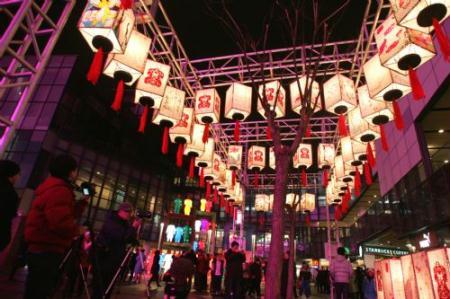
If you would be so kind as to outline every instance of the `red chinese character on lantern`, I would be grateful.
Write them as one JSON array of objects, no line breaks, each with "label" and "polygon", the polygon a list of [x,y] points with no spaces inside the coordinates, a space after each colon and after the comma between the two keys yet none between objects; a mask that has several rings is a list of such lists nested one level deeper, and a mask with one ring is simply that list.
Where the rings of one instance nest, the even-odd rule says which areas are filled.
[{"label": "red chinese character on lantern", "polygon": [[213,166],[215,171],[219,171],[220,170],[219,165],[219,161],[218,159],[214,159],[214,163]]},{"label": "red chinese character on lantern", "polygon": [[261,161],[259,162],[263,161],[263,155],[262,151],[257,150],[256,152],[255,150],[254,156],[254,160],[257,161]]},{"label": "red chinese character on lantern", "polygon": [[183,113],[182,117],[178,122],[176,126],[177,127],[184,127],[184,128],[188,127],[188,125],[189,115],[185,113]]},{"label": "red chinese character on lantern", "polygon": [[202,95],[204,96],[200,96],[199,99],[198,107],[199,109],[210,108],[211,104],[210,105],[211,97],[210,95]]},{"label": "red chinese character on lantern", "polygon": [[[392,17],[392,23],[385,28],[383,23],[380,27],[377,28],[377,34],[382,34],[383,36],[383,40],[380,46],[379,47],[379,51],[380,55],[385,53],[389,53],[397,47],[400,41],[399,36],[405,29],[397,25],[394,19]],[[396,30],[395,34],[391,34],[393,30]],[[396,38],[393,37],[395,36]]]},{"label": "red chinese character on lantern", "polygon": [[[274,101],[275,97],[275,93],[276,93],[274,88],[266,88],[266,97],[268,102],[270,102]],[[277,101],[281,104],[279,105],[283,105],[284,99],[284,98],[283,94],[281,90],[278,90],[278,99]]]},{"label": "red chinese character on lantern", "polygon": [[300,158],[305,159],[309,159],[309,149],[307,148],[301,148],[300,151]]},{"label": "red chinese character on lantern", "polygon": [[164,73],[158,69],[156,68],[149,68],[147,72],[147,76],[144,80],[144,81],[146,84],[150,84],[155,86],[160,87],[162,83],[161,81],[164,77]]}]

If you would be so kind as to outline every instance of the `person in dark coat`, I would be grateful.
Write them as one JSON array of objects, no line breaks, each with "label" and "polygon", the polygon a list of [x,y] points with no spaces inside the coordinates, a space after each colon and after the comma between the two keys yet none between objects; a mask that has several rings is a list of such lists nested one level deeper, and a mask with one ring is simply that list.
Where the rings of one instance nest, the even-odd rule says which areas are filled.
[{"label": "person in dark coat", "polygon": [[151,278],[149,279],[147,287],[150,288],[151,286],[151,282],[156,282],[157,286],[160,287],[159,279],[160,269],[160,252],[159,250],[155,250],[153,261],[150,272],[151,274]]},{"label": "person in dark coat", "polygon": [[25,227],[25,240],[28,246],[28,273],[26,283],[25,298],[47,298],[51,296],[54,290],[58,274],[58,269],[64,253],[69,249],[74,239],[84,231],[77,223],[78,218],[82,215],[83,210],[87,203],[88,197],[76,202],[72,184],[75,180],[77,175],[77,162],[73,157],[66,155],[59,155],[52,159],[49,166],[50,175],[35,191],[36,197],[27,216]]},{"label": "person in dark coat", "polygon": [[225,260],[222,252],[221,251],[217,253],[216,252],[212,261],[211,274],[212,280],[211,287],[212,293],[213,295],[217,295],[221,294],[222,290],[222,279],[224,271]]},{"label": "person in dark coat", "polygon": [[134,220],[132,225],[130,221],[133,210],[133,206],[128,202],[124,202],[119,207],[118,211],[112,211],[108,216],[98,236],[94,256],[94,287],[93,298],[107,298],[111,295],[111,291],[103,297],[107,289],[125,256],[126,252],[126,248],[128,244],[137,244],[137,230],[141,224],[139,220]]},{"label": "person in dark coat", "polygon": [[258,298],[261,297],[261,290],[262,270],[261,261],[259,257],[256,257],[253,263],[250,264],[249,269],[251,282],[251,286],[249,292],[251,294],[255,293]]},{"label": "person in dark coat", "polygon": [[[284,255],[282,267],[280,291],[281,298],[286,298],[287,294],[287,292],[289,273],[288,269],[289,267],[289,251],[286,251]],[[295,282],[296,280],[295,269],[295,262],[294,264],[294,270],[293,268],[294,273],[294,277],[293,281]],[[293,286],[294,290],[294,295],[296,298],[296,292],[295,283],[294,284]]]},{"label": "person in dark coat", "polygon": [[186,253],[181,256],[174,259],[168,272],[169,272],[175,281],[174,287],[175,289],[176,299],[186,299],[190,291],[190,280],[194,272],[194,266],[191,259],[190,253]]},{"label": "person in dark coat", "polygon": [[239,242],[233,241],[230,248],[225,254],[226,264],[225,287],[225,292],[226,298],[238,299],[243,298],[242,290],[243,272],[243,265],[245,262],[245,256],[244,252],[239,250]]},{"label": "person in dark coat", "polygon": [[0,160],[0,252],[6,248],[11,239],[11,227],[12,221],[16,216],[19,203],[19,198],[14,188],[15,184],[19,178],[20,174],[20,169],[19,165],[12,161],[8,160]]},{"label": "person in dark coat", "polygon": [[199,250],[197,260],[197,262],[195,274],[195,289],[198,291],[205,291],[207,288],[207,277],[209,270],[209,259],[205,253],[201,250]]}]

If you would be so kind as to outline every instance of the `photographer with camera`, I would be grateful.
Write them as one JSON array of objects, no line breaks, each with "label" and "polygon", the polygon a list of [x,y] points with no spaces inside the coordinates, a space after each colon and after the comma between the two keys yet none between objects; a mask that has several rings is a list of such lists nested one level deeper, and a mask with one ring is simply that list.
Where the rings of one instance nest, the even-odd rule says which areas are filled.
[{"label": "photographer with camera", "polygon": [[113,280],[123,261],[126,257],[126,248],[128,244],[137,244],[137,232],[141,224],[141,219],[136,219],[132,220],[133,206],[127,202],[121,203],[118,210],[110,212],[97,238],[94,253],[94,287],[93,298],[108,298],[111,294],[111,290],[108,294],[104,294]]}]

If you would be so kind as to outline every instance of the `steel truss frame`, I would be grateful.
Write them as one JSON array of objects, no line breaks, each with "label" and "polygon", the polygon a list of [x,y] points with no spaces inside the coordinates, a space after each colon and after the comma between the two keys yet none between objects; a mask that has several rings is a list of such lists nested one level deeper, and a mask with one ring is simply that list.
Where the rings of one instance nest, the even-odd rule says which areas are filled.
[{"label": "steel truss frame", "polygon": [[59,12],[49,14],[50,9],[54,9],[54,1],[48,0],[11,0],[0,2],[0,15],[10,20],[6,30],[2,33],[0,41],[0,59],[11,58],[7,67],[0,67],[0,100],[11,92],[17,92],[20,96],[14,108],[11,117],[0,115],[0,125],[5,127],[3,134],[0,139],[0,156],[3,154],[14,135],[16,129],[23,119],[24,113],[50,58],[51,54],[75,4],[75,0],[61,1],[56,7]]}]

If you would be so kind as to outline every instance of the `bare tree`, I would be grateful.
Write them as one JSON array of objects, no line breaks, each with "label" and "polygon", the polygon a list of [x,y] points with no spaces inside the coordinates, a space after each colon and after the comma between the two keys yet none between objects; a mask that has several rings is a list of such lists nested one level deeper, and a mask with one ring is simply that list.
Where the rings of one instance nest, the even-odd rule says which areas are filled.
[{"label": "bare tree", "polygon": [[[212,15],[217,18],[236,43],[237,48],[244,54],[244,63],[250,72],[251,65],[255,61],[248,58],[247,53],[252,52],[260,52],[257,59],[262,77],[257,78],[252,75],[250,79],[252,87],[257,90],[257,82],[261,82],[263,89],[262,94],[257,93],[257,97],[264,110],[273,143],[276,163],[276,173],[272,214],[271,243],[266,275],[266,281],[270,281],[265,288],[265,298],[275,299],[280,298],[280,290],[281,268],[283,256],[284,214],[288,175],[292,158],[302,140],[305,135],[310,118],[316,107],[320,98],[312,96],[312,87],[318,72],[320,58],[324,55],[325,46],[336,23],[334,19],[351,0],[346,0],[341,6],[330,14],[324,17],[319,14],[319,0],[307,1],[274,1],[263,21],[261,34],[256,38],[241,24],[235,18],[225,0],[219,1],[220,8],[215,7],[206,0],[206,6]],[[275,121],[275,115],[274,108],[279,97],[281,84],[275,93],[275,103],[271,107],[266,94],[266,79],[264,75],[264,69],[267,62],[267,46],[271,28],[275,17],[282,21],[286,39],[292,49],[295,75],[302,104],[302,108],[295,139],[289,144],[282,141],[279,127]],[[312,25],[312,39],[307,41],[303,29],[306,22]],[[310,51],[306,51],[308,43],[313,44],[321,44],[319,53]],[[298,80],[302,76],[306,76],[305,88],[303,90]],[[293,274],[289,277],[288,290],[293,290]],[[311,54],[301,57],[297,57],[298,50]],[[295,236],[295,226],[291,226],[291,233]],[[311,8],[307,8],[305,3],[311,4]],[[330,20],[334,20],[333,24],[329,26]],[[289,265],[294,263],[293,258]]]}]

